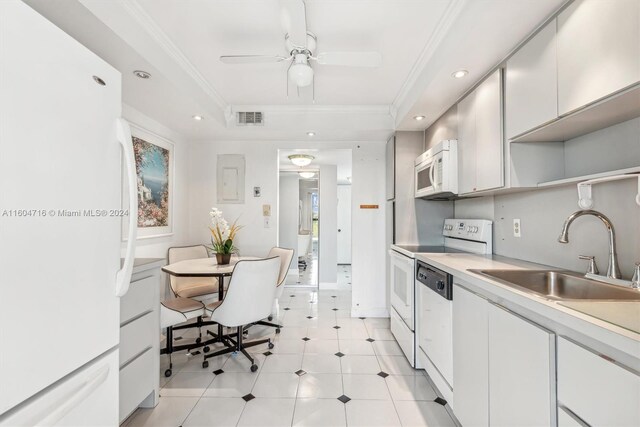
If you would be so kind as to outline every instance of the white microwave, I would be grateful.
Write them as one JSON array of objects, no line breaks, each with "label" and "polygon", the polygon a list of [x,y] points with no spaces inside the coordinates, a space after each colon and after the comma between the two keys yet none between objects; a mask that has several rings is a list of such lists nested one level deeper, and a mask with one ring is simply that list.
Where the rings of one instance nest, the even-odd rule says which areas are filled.
[{"label": "white microwave", "polygon": [[443,140],[433,147],[415,159],[415,197],[427,199],[449,199],[458,194],[458,170],[457,147],[457,140]]}]

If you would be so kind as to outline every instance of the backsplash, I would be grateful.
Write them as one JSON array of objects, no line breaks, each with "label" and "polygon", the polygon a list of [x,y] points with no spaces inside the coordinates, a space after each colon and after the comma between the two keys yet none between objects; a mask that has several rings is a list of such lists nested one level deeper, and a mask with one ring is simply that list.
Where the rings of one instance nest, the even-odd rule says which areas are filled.
[{"label": "backsplash", "polygon": [[[570,243],[561,245],[557,240],[566,217],[578,209],[576,184],[566,186],[526,192],[461,200],[455,201],[455,218],[485,218],[494,220],[494,253],[496,254],[580,272],[586,271],[586,262],[578,259],[578,255],[595,255],[600,271],[606,271],[608,260],[608,234],[602,222],[598,219],[590,216],[578,218],[572,225],[569,231]],[[615,226],[620,267],[625,278],[631,278],[634,264],[640,260],[640,207],[636,205],[634,199],[638,189],[637,181],[632,179],[623,181],[593,185],[594,209],[600,211],[610,218]],[[513,221],[516,217],[521,220],[522,238],[513,237]]]}]

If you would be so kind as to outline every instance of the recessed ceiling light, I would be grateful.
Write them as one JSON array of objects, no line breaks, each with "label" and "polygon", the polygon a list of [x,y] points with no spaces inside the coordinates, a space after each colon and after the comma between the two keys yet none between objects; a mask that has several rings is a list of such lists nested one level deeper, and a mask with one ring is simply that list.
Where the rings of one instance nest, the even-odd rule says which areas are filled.
[{"label": "recessed ceiling light", "polygon": [[305,179],[309,179],[314,177],[315,176],[315,172],[309,171],[301,171],[303,172],[299,172],[299,176]]},{"label": "recessed ceiling light", "polygon": [[192,116],[193,119],[197,121],[199,121],[203,120],[203,117],[199,115],[196,115]]},{"label": "recessed ceiling light", "polygon": [[292,154],[294,155],[289,155],[288,158],[293,164],[300,167],[304,167],[309,165],[314,159],[314,157],[310,155],[302,154]]},{"label": "recessed ceiling light", "polygon": [[453,73],[452,72],[452,77],[457,78],[457,79],[465,77],[469,73],[467,70],[461,69],[463,70],[459,70]]},{"label": "recessed ceiling light", "polygon": [[425,116],[421,115],[417,115],[419,116],[414,116],[414,120],[419,121],[423,120],[424,118],[425,120]]},{"label": "recessed ceiling light", "polygon": [[315,132],[311,131],[307,132],[307,134],[310,138],[311,137],[315,136]]},{"label": "recessed ceiling light", "polygon": [[133,73],[134,75],[142,79],[149,79],[151,76],[151,74],[145,71],[141,70],[137,70],[133,71]]}]

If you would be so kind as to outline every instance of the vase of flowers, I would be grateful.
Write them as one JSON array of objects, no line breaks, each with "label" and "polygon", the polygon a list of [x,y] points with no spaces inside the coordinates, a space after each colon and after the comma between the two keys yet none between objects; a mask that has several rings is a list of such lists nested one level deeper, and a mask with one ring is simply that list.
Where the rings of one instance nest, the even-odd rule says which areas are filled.
[{"label": "vase of flowers", "polygon": [[237,224],[237,218],[231,225],[224,219],[222,211],[214,207],[210,212],[211,224],[209,227],[211,234],[211,247],[208,248],[216,254],[216,259],[218,264],[221,265],[229,264],[230,262],[231,255],[238,252],[237,248],[234,244],[234,240],[237,232],[243,227]]}]

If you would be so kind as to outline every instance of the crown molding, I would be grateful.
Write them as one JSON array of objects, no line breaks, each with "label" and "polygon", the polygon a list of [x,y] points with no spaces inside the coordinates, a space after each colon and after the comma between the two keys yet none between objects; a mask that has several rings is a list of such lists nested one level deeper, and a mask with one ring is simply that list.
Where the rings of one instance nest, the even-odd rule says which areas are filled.
[{"label": "crown molding", "polygon": [[376,114],[391,115],[390,105],[245,105],[241,104],[239,105],[230,105],[228,109],[232,114],[239,111],[259,111],[273,113],[291,114],[292,113],[347,113],[370,114]]}]

